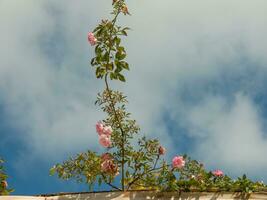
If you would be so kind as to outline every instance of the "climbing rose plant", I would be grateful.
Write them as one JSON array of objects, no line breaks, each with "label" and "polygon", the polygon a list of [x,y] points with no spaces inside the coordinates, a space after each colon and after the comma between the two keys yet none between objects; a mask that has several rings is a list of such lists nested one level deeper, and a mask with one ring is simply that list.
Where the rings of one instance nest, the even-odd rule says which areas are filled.
[{"label": "climbing rose plant", "polygon": [[[172,159],[172,163],[168,164],[163,157],[167,152],[157,139],[149,139],[145,137],[141,137],[137,139],[140,129],[135,120],[131,118],[131,114],[126,110],[127,98],[122,92],[111,89],[110,84],[110,80],[126,81],[124,72],[129,70],[129,65],[126,60],[126,50],[122,43],[122,38],[128,35],[129,27],[118,26],[117,21],[120,14],[126,15],[130,15],[125,0],[112,0],[113,10],[111,20],[103,19],[92,32],[88,32],[88,41],[95,51],[95,56],[91,60],[91,64],[95,72],[96,77],[104,82],[105,87],[104,91],[98,94],[95,104],[99,106],[107,115],[106,119],[96,122],[96,132],[99,138],[99,143],[103,148],[103,154],[98,154],[90,150],[79,154],[60,164],[56,164],[50,171],[51,174],[57,173],[59,178],[66,179],[74,178],[78,181],[88,183],[91,189],[97,182],[100,186],[104,183],[117,190],[130,190],[147,189],[165,191],[207,191],[211,190],[230,191],[243,191],[247,192],[260,190],[266,186],[263,183],[250,181],[245,175],[237,180],[233,180],[227,176],[220,170],[216,170],[209,172],[205,170],[203,164],[184,155],[177,155]],[[120,182],[114,180],[119,178]]]},{"label": "climbing rose plant", "polygon": [[12,192],[13,192],[13,190],[8,188],[8,184],[7,180],[8,176],[6,174],[4,170],[4,165],[3,167],[4,161],[4,160],[0,158],[0,195],[7,195]]}]

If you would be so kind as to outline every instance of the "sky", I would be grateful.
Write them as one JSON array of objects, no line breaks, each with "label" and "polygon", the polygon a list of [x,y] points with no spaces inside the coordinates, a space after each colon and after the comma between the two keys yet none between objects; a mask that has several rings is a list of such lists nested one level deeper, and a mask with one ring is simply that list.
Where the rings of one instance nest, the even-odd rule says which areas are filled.
[{"label": "sky", "polygon": [[[235,178],[245,173],[253,180],[267,181],[267,56],[267,1],[263,0],[246,1],[242,0],[205,0],[199,1],[177,0],[136,0],[127,2],[131,16],[119,18],[119,24],[132,27],[128,37],[123,40],[127,50],[131,71],[126,73],[126,84],[112,83],[111,87],[124,91],[130,101],[128,108],[141,127],[141,133],[152,138],[158,138],[167,149],[166,159],[185,153],[204,163],[208,170],[221,169],[227,174]],[[38,0],[0,0],[0,57],[0,156],[6,160],[5,166],[9,177],[8,184],[16,190],[13,194],[27,195],[60,192],[87,191],[88,187],[72,181],[63,181],[49,175],[49,168],[75,154],[89,149],[100,152],[105,151],[99,146],[94,124],[105,117],[101,110],[94,105],[96,94],[104,88],[103,81],[97,80],[89,61],[94,55],[94,49],[87,43],[87,33],[95,28],[102,18],[110,18],[111,2],[104,0]],[[102,190],[110,188],[101,186]]]}]

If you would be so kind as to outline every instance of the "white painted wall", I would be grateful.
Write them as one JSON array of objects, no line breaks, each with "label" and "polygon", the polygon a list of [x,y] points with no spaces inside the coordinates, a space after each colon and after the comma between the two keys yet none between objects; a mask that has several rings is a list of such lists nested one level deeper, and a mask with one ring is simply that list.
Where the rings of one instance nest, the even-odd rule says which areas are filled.
[{"label": "white painted wall", "polygon": [[102,192],[98,193],[76,194],[72,194],[56,196],[43,197],[27,196],[4,196],[0,197],[0,200],[147,200],[151,199],[156,200],[223,200],[244,199],[263,200],[267,200],[267,193],[257,193],[247,194],[243,195],[239,193],[183,193],[181,194],[172,192],[158,193],[151,191],[142,191],[138,192]]}]

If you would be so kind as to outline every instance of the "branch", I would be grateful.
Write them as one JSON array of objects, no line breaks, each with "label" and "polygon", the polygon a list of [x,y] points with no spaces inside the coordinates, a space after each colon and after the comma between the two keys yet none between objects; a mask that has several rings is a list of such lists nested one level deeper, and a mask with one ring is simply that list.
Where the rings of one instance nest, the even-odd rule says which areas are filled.
[{"label": "branch", "polygon": [[[138,180],[141,179],[142,176],[146,174],[145,173],[144,171],[143,173],[139,175],[131,182],[129,184],[127,188],[127,191],[130,187],[131,186]],[[162,169],[162,167],[158,167],[160,168],[152,168],[152,169],[147,171],[146,173],[152,172],[158,170]],[[168,168],[170,165],[167,165]]]},{"label": "branch", "polygon": [[[159,155],[157,155],[157,159],[155,161],[153,168],[147,172],[147,173],[155,171],[160,169],[163,167],[156,168],[157,163],[159,159]],[[144,171],[142,174],[137,176],[132,182],[130,182],[127,188],[128,189],[129,189],[131,185],[141,178],[145,173]],[[168,164],[167,166],[169,166]],[[135,173],[134,174],[135,176]]]},{"label": "branch", "polygon": [[122,190],[109,182],[107,182],[104,175],[102,174],[101,174],[105,183],[111,187],[117,190],[122,191]]},{"label": "branch", "polygon": [[105,182],[106,184],[113,188],[117,190],[122,191],[121,189],[106,181]]},{"label": "branch", "polygon": [[158,153],[157,158],[154,164],[153,169],[155,169],[160,156]]}]

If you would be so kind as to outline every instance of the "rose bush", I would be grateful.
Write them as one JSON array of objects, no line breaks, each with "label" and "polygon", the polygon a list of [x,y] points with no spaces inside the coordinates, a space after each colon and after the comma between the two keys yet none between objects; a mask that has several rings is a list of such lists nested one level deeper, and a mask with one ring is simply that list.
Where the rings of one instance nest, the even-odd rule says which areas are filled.
[{"label": "rose bush", "polygon": [[[244,176],[235,181],[223,174],[222,170],[217,170],[210,172],[205,170],[203,164],[184,155],[180,155],[174,156],[170,165],[162,157],[166,154],[166,150],[157,139],[149,139],[142,137],[137,140],[137,144],[135,143],[137,135],[140,131],[135,119],[131,119],[131,114],[126,111],[127,98],[121,91],[112,90],[110,86],[110,80],[126,81],[124,74],[125,70],[129,71],[129,65],[125,59],[127,55],[125,48],[122,44],[122,37],[127,35],[130,28],[117,25],[117,21],[120,14],[130,15],[125,0],[113,0],[112,20],[102,20],[94,30],[88,33],[88,41],[95,49],[95,57],[91,59],[91,64],[94,69],[97,78],[103,80],[105,87],[104,91],[98,94],[95,104],[99,106],[107,115],[106,119],[96,122],[96,132],[99,137],[99,144],[104,147],[102,155],[92,151],[81,153],[60,164],[56,164],[50,171],[51,174],[57,173],[60,178],[66,179],[73,178],[80,182],[84,182],[90,185],[91,189],[97,182],[100,186],[103,182],[115,190],[150,189],[164,191],[207,191],[211,190],[230,191],[256,191],[266,187],[264,184],[259,182],[252,182]],[[120,184],[114,181],[117,176],[120,180]]]},{"label": "rose bush", "polygon": [[0,158],[0,195],[7,195],[12,192],[14,191],[11,188],[10,190],[8,184],[7,180],[8,176],[6,174],[4,170],[4,165],[3,167],[4,161],[4,160]]}]

